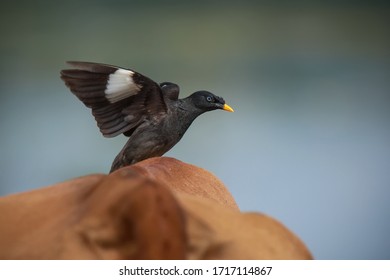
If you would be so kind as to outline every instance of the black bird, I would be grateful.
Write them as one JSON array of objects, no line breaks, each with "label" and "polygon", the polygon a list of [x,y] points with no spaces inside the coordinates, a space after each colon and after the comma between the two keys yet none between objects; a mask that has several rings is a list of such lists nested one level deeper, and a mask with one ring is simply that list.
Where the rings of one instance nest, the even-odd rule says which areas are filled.
[{"label": "black bird", "polygon": [[85,105],[91,109],[101,133],[106,137],[114,137],[122,133],[130,139],[116,157],[112,165],[110,173],[120,168],[143,160],[152,157],[161,156],[173,147],[181,138],[196,117],[208,111],[219,109],[233,112],[232,108],[225,103],[224,99],[206,91],[198,91],[184,99],[178,99],[179,93],[179,86],[173,83],[167,82],[159,84],[145,76],[132,70],[110,65],[87,62],[68,62],[74,69],[61,70],[61,78],[69,88]]}]

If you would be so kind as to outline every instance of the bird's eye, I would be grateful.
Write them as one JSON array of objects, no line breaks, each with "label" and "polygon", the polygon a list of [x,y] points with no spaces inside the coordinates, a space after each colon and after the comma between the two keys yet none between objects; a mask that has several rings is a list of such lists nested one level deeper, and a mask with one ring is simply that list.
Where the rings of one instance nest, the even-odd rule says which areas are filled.
[{"label": "bird's eye", "polygon": [[206,99],[208,102],[212,102],[213,98],[211,96],[207,96]]}]

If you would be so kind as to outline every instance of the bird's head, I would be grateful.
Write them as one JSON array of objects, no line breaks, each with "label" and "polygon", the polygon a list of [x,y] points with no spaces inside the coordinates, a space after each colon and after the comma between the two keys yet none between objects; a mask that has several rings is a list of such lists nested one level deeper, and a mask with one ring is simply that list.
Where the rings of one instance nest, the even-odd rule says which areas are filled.
[{"label": "bird's head", "polygon": [[213,94],[207,91],[197,91],[190,96],[194,106],[199,109],[206,111],[212,111],[210,110],[220,109],[231,112],[235,112],[234,111],[230,106],[226,104],[224,99]]}]

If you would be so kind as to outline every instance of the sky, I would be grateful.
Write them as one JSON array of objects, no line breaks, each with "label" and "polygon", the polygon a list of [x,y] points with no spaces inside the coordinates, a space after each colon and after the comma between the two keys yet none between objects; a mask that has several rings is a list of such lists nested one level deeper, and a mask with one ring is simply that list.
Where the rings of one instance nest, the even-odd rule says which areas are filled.
[{"label": "sky", "polygon": [[390,6],[383,1],[93,1],[2,1],[0,12],[0,129],[0,196],[38,188],[90,173],[107,173],[114,158],[127,140],[123,135],[109,140],[101,135],[89,110],[69,92],[59,77],[60,70],[66,68],[65,60],[78,60],[108,63],[136,70],[158,82],[169,81],[180,85],[182,98],[202,88],[223,97],[235,110],[235,114],[217,111],[202,115],[194,122],[183,138],[167,155],[209,170],[222,180],[232,193],[242,211],[254,211],[264,213],[278,219],[303,240],[316,259],[390,259],[390,123]]}]

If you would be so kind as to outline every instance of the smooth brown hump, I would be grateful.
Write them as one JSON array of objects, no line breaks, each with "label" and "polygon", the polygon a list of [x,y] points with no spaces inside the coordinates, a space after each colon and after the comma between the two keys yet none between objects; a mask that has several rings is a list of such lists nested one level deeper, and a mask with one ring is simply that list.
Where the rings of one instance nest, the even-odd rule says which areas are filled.
[{"label": "smooth brown hump", "polygon": [[174,158],[166,157],[155,157],[143,161],[131,166],[135,168],[146,175],[162,183],[175,192],[188,194],[197,197],[210,199],[220,204],[233,209],[239,210],[237,203],[223,182],[210,172],[202,168],[178,160]]}]

